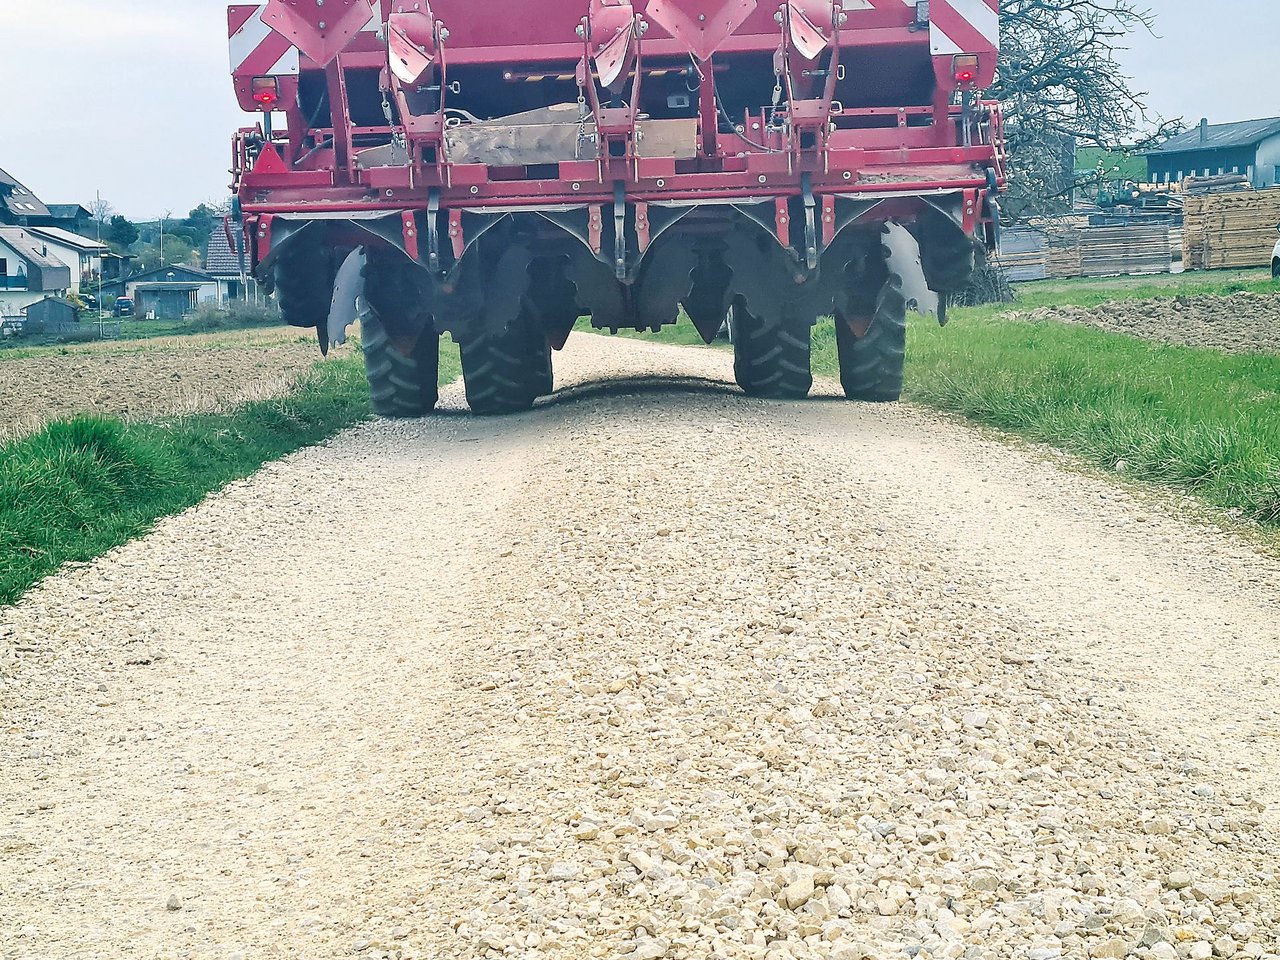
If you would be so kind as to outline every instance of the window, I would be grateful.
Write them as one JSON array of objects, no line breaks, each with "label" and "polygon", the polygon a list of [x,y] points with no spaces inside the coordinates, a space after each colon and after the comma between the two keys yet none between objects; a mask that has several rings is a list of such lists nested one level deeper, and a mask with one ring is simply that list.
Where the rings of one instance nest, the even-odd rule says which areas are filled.
[{"label": "window", "polygon": [[7,258],[0,258],[0,277],[8,276],[8,263]]}]

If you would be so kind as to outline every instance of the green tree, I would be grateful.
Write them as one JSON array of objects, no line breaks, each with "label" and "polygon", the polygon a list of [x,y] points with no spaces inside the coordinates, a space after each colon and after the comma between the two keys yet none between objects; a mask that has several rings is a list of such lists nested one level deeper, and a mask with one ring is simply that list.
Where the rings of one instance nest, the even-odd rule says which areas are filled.
[{"label": "green tree", "polygon": [[134,245],[139,240],[140,232],[137,226],[126,218],[120,215],[113,215],[106,231],[107,242],[122,250],[126,250]]}]

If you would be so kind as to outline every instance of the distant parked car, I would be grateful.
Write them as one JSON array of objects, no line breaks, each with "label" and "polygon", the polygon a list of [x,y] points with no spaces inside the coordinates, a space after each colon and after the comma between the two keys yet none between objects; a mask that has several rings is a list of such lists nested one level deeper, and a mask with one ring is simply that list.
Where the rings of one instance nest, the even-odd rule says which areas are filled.
[{"label": "distant parked car", "polygon": [[132,299],[127,297],[120,297],[115,301],[114,316],[118,318],[123,317],[130,317],[134,316],[134,303]]},{"label": "distant parked car", "polygon": [[1280,279],[1280,242],[1279,240],[1273,250],[1272,259],[1272,273],[1273,279]]}]

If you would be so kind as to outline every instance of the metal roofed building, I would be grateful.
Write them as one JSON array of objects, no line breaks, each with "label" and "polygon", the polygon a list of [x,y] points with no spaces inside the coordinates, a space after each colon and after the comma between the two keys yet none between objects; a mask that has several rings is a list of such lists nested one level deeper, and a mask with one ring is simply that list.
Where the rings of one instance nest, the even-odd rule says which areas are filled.
[{"label": "metal roofed building", "polygon": [[1280,167],[1280,118],[1265,119],[1214,125],[1203,119],[1199,126],[1168,141],[1157,149],[1147,153],[1149,182],[1159,184],[1175,183],[1192,176],[1201,177],[1235,173],[1245,175],[1256,189],[1278,186],[1277,172]]}]

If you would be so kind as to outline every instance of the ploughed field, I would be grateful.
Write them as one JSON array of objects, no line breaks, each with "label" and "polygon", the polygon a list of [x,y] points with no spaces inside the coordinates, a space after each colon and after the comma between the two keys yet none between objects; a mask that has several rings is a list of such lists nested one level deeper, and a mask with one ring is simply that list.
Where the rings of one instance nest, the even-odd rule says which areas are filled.
[{"label": "ploughed field", "polygon": [[34,432],[51,420],[83,414],[137,420],[227,409],[246,402],[283,395],[320,358],[313,338],[282,328],[47,348],[0,354],[0,441]]},{"label": "ploughed field", "polygon": [[1207,295],[1112,301],[1095,307],[1064,306],[1040,308],[1016,314],[1018,318],[1033,322],[1055,321],[1089,326],[1099,330],[1184,346],[1211,348],[1233,353],[1280,353],[1280,294],[1240,292],[1224,296]]},{"label": "ploughed field", "polygon": [[0,957],[759,958],[1185,958],[1280,956],[1280,845],[1273,805],[1280,800],[1280,564],[1160,499],[1136,495],[918,408],[749,401],[733,389],[727,353],[578,336],[561,362],[561,392],[518,418],[480,421],[467,417],[458,387],[446,391],[447,415],[421,422],[370,423],[264,469],[99,561],[54,576],[0,616],[0,852]]}]

